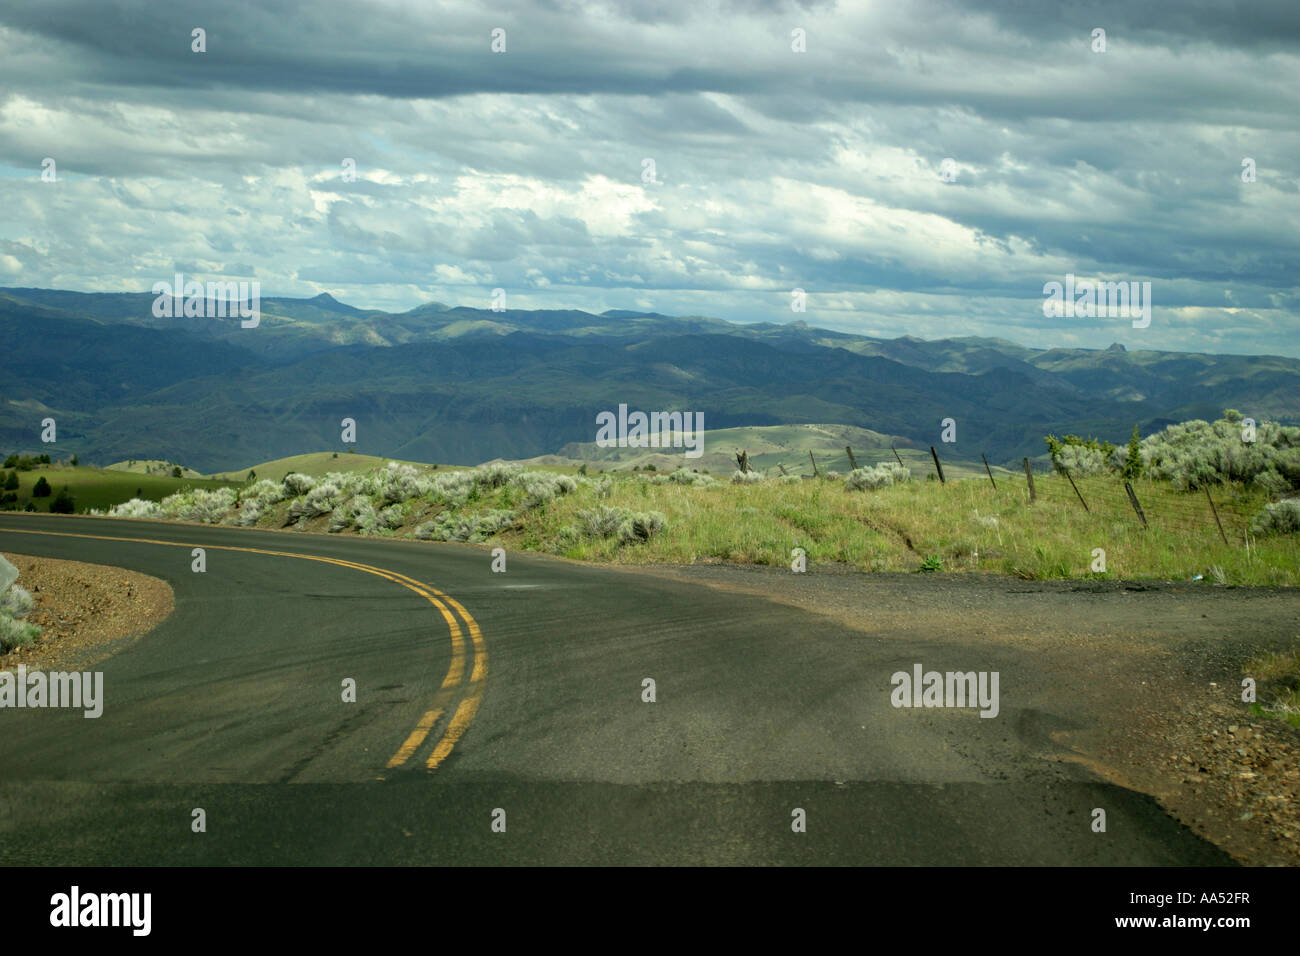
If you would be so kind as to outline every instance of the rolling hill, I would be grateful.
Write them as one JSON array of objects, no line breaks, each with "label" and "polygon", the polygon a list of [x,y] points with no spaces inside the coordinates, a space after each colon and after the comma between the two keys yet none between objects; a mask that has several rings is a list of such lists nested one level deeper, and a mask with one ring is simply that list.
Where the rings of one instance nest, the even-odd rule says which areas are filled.
[{"label": "rolling hill", "polygon": [[[260,327],[243,330],[236,319],[155,319],[149,294],[91,294],[48,290],[0,289],[0,448],[37,451],[41,419],[57,419],[59,453],[99,462],[154,458],[178,461],[206,473],[245,473],[249,463],[326,450],[414,461],[464,462],[537,458],[595,439],[595,415],[625,402],[631,409],[700,411],[709,430],[829,423],[897,437],[923,451],[938,443],[942,419],[955,419],[958,439],[944,458],[1015,466],[1022,456],[1041,457],[1046,432],[1075,432],[1123,442],[1136,423],[1145,433],[1188,418],[1209,418],[1232,406],[1257,419],[1300,420],[1300,361],[1276,357],[1078,349],[1032,350],[996,339],[884,340],[818,329],[800,323],[740,325],[715,319],[632,312],[481,310],[430,304],[399,314],[354,308],[324,294],[311,299],[265,299]],[[355,445],[339,441],[344,418],[357,421]]]}]

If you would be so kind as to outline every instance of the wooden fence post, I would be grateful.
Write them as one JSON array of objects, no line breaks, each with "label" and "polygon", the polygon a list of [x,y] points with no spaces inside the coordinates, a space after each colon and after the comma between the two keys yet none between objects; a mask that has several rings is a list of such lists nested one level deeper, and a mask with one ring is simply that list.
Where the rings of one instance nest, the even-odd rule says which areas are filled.
[{"label": "wooden fence post", "polygon": [[903,463],[895,448],[891,442],[891,450],[894,454],[899,465],[903,467]]},{"label": "wooden fence post", "polygon": [[1027,478],[1031,504],[1036,500],[1036,491],[1033,477],[1028,458],[1026,456],[1023,460],[1024,468]]},{"label": "wooden fence post", "polygon": [[1090,510],[1086,502],[1074,482],[1072,477],[1069,472],[1068,469],[1062,468],[1062,470],[1066,476],[1084,508],[1086,512],[1090,513]]},{"label": "wooden fence post", "polygon": [[991,473],[991,470],[984,453],[981,453],[981,457],[985,465],[987,474],[994,489],[996,492],[996,483]]},{"label": "wooden fence post", "polygon": [[813,469],[815,478],[819,476],[819,474],[815,459],[811,450],[809,450],[809,454]]},{"label": "wooden fence post", "polygon": [[946,484],[946,482],[940,461],[934,446],[930,446],[930,448],[938,476],[942,484]]},{"label": "wooden fence post", "polygon": [[850,446],[846,445],[845,447],[852,470],[857,470],[858,466]]},{"label": "wooden fence post", "polygon": [[1148,523],[1134,491],[1130,483],[1126,481],[1124,485],[1130,501],[1144,528],[1148,527]]},{"label": "wooden fence post", "polygon": [[1222,539],[1226,545],[1229,544],[1220,520],[1207,484],[1205,488],[1206,495],[1208,500]]}]

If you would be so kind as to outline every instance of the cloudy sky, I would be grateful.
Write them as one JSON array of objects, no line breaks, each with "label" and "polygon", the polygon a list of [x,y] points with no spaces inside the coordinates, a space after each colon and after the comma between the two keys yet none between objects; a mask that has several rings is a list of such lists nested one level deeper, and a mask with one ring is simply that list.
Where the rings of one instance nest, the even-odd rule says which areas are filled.
[{"label": "cloudy sky", "polygon": [[[402,310],[430,300],[488,308],[492,288],[505,288],[510,308],[630,309],[815,325],[881,336],[994,335],[1032,346],[1165,348],[1300,356],[1300,4],[1295,0],[1074,3],[969,0],[865,2],[439,2],[0,0],[0,285],[142,292],[179,270],[200,279],[258,279],[264,296],[332,294],[353,305]],[[1154,306],[1149,329],[1122,318],[1045,318],[1043,284],[1077,277],[1150,282]],[[807,313],[791,312],[792,289],[807,290]],[[45,158],[54,159],[57,182],[41,180]],[[205,30],[206,52],[193,52],[195,28]]]}]

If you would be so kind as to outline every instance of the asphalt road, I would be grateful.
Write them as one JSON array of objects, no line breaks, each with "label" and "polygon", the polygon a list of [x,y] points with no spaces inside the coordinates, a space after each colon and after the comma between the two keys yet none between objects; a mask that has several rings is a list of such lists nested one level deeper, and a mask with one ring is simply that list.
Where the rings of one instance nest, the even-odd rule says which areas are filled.
[{"label": "asphalt road", "polygon": [[[0,515],[0,550],[125,567],[164,579],[175,589],[175,613],[142,639],[94,667],[104,673],[105,712],[94,721],[70,710],[0,710],[0,862],[8,864],[868,864],[1225,865],[1229,857],[1170,818],[1150,797],[1103,782],[1080,764],[1052,759],[1051,730],[1075,725],[1067,679],[1038,671],[1033,654],[1011,645],[937,643],[845,628],[824,617],[757,597],[617,570],[511,553],[506,574],[491,572],[489,552],[475,547],[106,519]],[[927,669],[1000,672],[1000,713],[988,720],[972,709],[894,708],[890,677],[918,663]],[[206,573],[191,571],[191,548],[206,548]],[[206,833],[191,830],[196,807],[206,814]],[[796,808],[806,814],[806,833],[791,829]],[[348,678],[356,681],[356,703],[341,699]],[[655,681],[656,702],[642,701],[646,678]],[[1105,833],[1091,826],[1098,807],[1106,812]]]}]

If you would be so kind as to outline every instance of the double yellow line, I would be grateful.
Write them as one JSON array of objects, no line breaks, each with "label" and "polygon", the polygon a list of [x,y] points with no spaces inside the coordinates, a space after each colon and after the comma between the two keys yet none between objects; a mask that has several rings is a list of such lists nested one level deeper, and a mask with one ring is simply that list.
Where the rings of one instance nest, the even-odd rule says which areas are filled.
[{"label": "double yellow line", "polygon": [[0,532],[140,543],[194,549],[232,551],[311,560],[370,573],[400,584],[425,598],[440,612],[449,629],[452,645],[451,663],[431,706],[385,766],[390,769],[402,766],[419,750],[463,683],[467,650],[461,625],[456,616],[460,616],[469,632],[473,664],[466,693],[461,699],[448,725],[426,760],[426,768],[436,769],[447,758],[474,718],[482,698],[484,684],[488,670],[486,647],[478,624],[465,608],[448,594],[401,573],[366,564],[329,557],[248,547],[196,544],[153,539],[2,528]]}]

